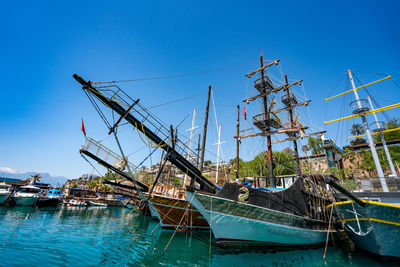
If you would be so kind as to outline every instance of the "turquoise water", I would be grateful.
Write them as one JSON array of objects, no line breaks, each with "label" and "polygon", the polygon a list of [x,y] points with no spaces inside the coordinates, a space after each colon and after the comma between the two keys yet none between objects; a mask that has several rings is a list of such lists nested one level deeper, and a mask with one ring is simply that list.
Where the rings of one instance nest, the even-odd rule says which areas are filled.
[{"label": "turquoise water", "polygon": [[37,209],[25,207],[18,207],[10,208],[0,207],[0,266],[122,266],[276,266],[382,266],[382,264],[360,252],[351,254],[332,247],[328,248],[326,260],[322,261],[324,249],[313,249],[278,252],[267,252],[263,251],[241,252],[217,248],[210,243],[210,232],[195,233],[195,234],[161,230],[156,222],[150,218],[123,208],[99,208],[91,207],[87,208],[71,207]]}]

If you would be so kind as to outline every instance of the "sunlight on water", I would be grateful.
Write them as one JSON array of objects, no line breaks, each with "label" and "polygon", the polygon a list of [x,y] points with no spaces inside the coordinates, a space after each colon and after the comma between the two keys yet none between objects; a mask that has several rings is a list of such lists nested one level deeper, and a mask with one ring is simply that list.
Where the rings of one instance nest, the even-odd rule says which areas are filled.
[{"label": "sunlight on water", "polygon": [[25,207],[18,207],[10,208],[0,207],[0,266],[30,266],[34,265],[49,266],[164,266],[349,266],[382,266],[379,263],[362,253],[352,254],[330,247],[325,262],[322,261],[323,249],[313,249],[276,252],[255,251],[241,252],[217,248],[212,244],[210,250],[210,232],[187,233],[177,232],[162,256],[174,232],[159,229],[158,223],[150,218],[122,208],[99,208],[91,207],[87,208],[71,207],[34,209]]}]

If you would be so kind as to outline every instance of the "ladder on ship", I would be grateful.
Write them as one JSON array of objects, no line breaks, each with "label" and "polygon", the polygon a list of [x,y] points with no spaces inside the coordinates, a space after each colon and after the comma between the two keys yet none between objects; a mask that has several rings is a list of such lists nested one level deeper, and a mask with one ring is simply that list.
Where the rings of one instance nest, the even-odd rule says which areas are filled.
[{"label": "ladder on ship", "polygon": [[[202,175],[201,171],[182,155],[189,153],[196,154],[188,148],[188,146],[179,140],[172,142],[172,133],[168,126],[157,118],[136,100],[136,101],[126,94],[122,89],[115,85],[101,87],[97,87],[90,82],[86,81],[78,75],[74,73],[73,77],[81,84],[84,91],[96,98],[106,106],[110,108],[121,116],[117,123],[124,119],[136,128],[145,143],[145,139],[155,147],[161,148],[167,152],[166,156],[168,160],[184,173],[200,184],[200,189],[212,193],[217,192],[217,186]],[[110,128],[110,134],[116,125]]]}]

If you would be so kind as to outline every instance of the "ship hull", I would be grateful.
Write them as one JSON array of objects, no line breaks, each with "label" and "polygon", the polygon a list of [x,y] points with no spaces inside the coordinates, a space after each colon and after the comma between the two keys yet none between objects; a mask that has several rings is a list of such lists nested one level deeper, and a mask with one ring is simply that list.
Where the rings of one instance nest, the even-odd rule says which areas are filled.
[{"label": "ship hull", "polygon": [[197,230],[210,229],[207,222],[198,210],[195,209],[187,200],[158,195],[153,195],[150,200],[152,206],[156,209],[158,216],[157,216],[160,220],[161,227],[165,229]]},{"label": "ship hull", "polygon": [[10,193],[6,193],[8,194],[0,194],[0,205],[6,204],[5,203],[6,201],[10,195]]},{"label": "ship hull", "polygon": [[383,257],[400,257],[400,206],[371,201],[364,201],[366,206],[362,207],[356,204],[352,201],[345,201],[343,202],[335,203],[334,211],[337,212],[340,219],[339,221],[343,223],[348,234],[353,240],[356,246],[364,250]]},{"label": "ship hull", "polygon": [[15,205],[18,206],[33,206],[35,204],[38,199],[37,197],[14,197]]},{"label": "ship hull", "polygon": [[192,199],[193,206],[198,209],[210,225],[216,240],[217,246],[260,246],[277,247],[318,246],[326,242],[327,234],[327,226],[324,222],[305,218],[287,213],[286,213],[226,199],[210,195],[199,193],[187,192],[187,199]]}]

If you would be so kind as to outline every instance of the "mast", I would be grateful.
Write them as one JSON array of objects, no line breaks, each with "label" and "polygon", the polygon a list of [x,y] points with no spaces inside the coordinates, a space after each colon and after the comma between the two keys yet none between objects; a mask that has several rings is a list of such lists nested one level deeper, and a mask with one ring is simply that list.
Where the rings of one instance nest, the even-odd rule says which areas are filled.
[{"label": "mast", "polygon": [[[374,143],[370,132],[368,123],[364,114],[362,113],[359,114],[362,120],[364,127],[371,151],[375,164],[378,175],[380,181],[382,186],[383,192],[389,192],[384,175],[379,159],[378,155],[376,151]],[[355,84],[353,79],[351,70],[349,69],[347,72],[348,75],[352,85],[353,92],[355,96],[358,108],[360,111],[363,110],[363,106],[361,104],[360,98],[359,98]]]},{"label": "mast", "polygon": [[239,138],[240,130],[240,105],[237,105],[237,113],[236,136],[236,177],[239,177],[239,152],[240,136]]},{"label": "mast", "polygon": [[196,151],[197,151],[196,160],[196,165],[198,169],[199,167],[199,162],[200,156],[199,154],[201,150],[200,143],[201,139],[201,135],[199,133],[198,138],[198,145]]},{"label": "mast", "polygon": [[[188,149],[189,147],[187,158],[190,161],[192,161],[192,159],[191,157],[195,155],[190,155],[191,148],[191,144],[193,135],[193,130],[197,128],[198,128],[198,126],[194,126],[195,123],[196,109],[193,109],[192,123],[191,128],[186,130],[186,131],[190,131],[190,136],[188,142]],[[183,186],[186,186],[187,178],[187,173],[186,175],[185,173],[184,178]]]},{"label": "mast", "polygon": [[[386,156],[389,163],[390,169],[393,176],[393,177],[397,177],[397,175],[393,164],[392,159],[389,152],[382,130],[384,127],[381,122],[378,121],[376,113],[374,112],[373,114],[374,116],[377,129],[378,132],[382,141],[382,145],[383,145]],[[369,96],[367,97],[372,111],[374,108],[371,100],[371,96]]]},{"label": "mast", "polygon": [[219,125],[218,134],[218,142],[213,145],[217,145],[217,154],[216,171],[216,184],[218,184],[219,168],[219,160],[221,144],[225,143],[226,142],[222,142],[220,141],[221,133],[221,125]]},{"label": "mast", "polygon": [[[269,169],[270,182],[271,187],[276,187],[276,178],[275,178],[273,173],[274,165],[272,153],[272,150],[271,135],[267,136],[267,142]],[[270,119],[270,115],[268,109],[267,100],[267,96],[263,96],[262,98],[263,102],[265,119],[268,120]],[[260,65],[262,69],[261,72],[261,77],[264,82],[264,78],[263,60],[263,56],[261,53],[260,58]],[[270,132],[270,127],[268,124],[266,132]],[[266,89],[267,88],[263,87],[263,93],[266,93]]]},{"label": "mast", "polygon": [[207,103],[205,113],[205,120],[203,130],[203,135],[202,146],[200,162],[200,169],[201,173],[203,171],[204,157],[205,147],[207,131],[208,121],[209,105],[210,101],[211,89],[211,85],[209,85]]},{"label": "mast", "polygon": [[[295,127],[294,123],[293,114],[293,109],[291,108],[292,104],[290,100],[292,96],[291,96],[289,84],[287,75],[285,75],[285,81],[287,86],[286,93],[288,101],[287,107],[290,109],[288,110],[291,124],[291,128],[293,128]],[[297,139],[294,139],[293,142],[295,157],[296,164],[297,168],[298,175],[299,175],[303,174],[301,172],[299,158],[298,152]],[[296,132],[293,132],[293,136],[296,137]]]}]

